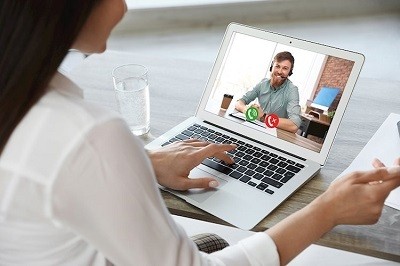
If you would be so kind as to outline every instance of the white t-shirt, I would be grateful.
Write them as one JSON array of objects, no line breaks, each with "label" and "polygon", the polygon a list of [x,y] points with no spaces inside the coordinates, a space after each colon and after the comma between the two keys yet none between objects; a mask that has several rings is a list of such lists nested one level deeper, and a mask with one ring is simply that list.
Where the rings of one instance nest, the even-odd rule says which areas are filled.
[{"label": "white t-shirt", "polygon": [[57,73],[51,81],[48,92],[34,105],[14,131],[0,158],[0,265],[107,265],[107,259],[117,265],[279,265],[279,259],[275,244],[265,233],[259,233],[221,251],[209,255],[199,251],[180,226],[175,224],[164,204],[157,187],[154,172],[141,142],[132,135],[124,121],[113,111],[85,102],[80,89],[64,76]]}]

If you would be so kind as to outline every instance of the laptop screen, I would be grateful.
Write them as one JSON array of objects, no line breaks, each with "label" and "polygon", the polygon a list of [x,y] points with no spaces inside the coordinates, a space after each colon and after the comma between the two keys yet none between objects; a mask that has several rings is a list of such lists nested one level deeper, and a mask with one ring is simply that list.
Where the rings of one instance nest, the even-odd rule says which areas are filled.
[{"label": "laptop screen", "polygon": [[[214,76],[209,82],[207,89],[210,93],[204,93],[207,98],[203,109],[211,114],[236,123],[238,128],[247,127],[262,133],[257,135],[257,140],[262,141],[271,137],[287,142],[316,153],[320,153],[332,127],[335,135],[341,117],[332,125],[336,115],[342,116],[357,77],[350,79],[355,61],[341,57],[327,49],[329,53],[325,53],[323,49],[307,49],[307,45],[295,45],[296,41],[279,42],[258,36],[235,31],[231,31],[230,36],[226,36],[222,47],[223,53],[217,61],[218,68],[214,68]],[[341,111],[337,112],[343,99],[345,99]],[[333,136],[329,138],[330,145],[333,140]],[[311,47],[320,45],[311,43]],[[351,90],[347,96],[345,90]],[[349,78],[352,84],[348,86]]]}]

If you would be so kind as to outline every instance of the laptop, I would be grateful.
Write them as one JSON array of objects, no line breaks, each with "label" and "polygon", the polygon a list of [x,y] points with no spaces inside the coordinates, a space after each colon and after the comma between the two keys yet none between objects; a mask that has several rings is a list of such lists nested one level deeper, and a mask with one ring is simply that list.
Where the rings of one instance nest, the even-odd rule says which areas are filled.
[{"label": "laptop", "polygon": [[[308,181],[317,174],[326,161],[340,123],[365,59],[362,54],[331,47],[232,22],[227,28],[213,68],[194,116],[187,119],[147,145],[145,149],[156,149],[173,142],[193,138],[219,143],[234,143],[238,146],[236,150],[229,153],[236,162],[231,166],[215,158],[208,158],[201,164],[190,172],[189,178],[212,176],[219,180],[220,186],[215,189],[191,189],[187,191],[179,191],[163,188],[193,205],[241,229],[250,230]],[[235,103],[247,92],[252,90],[261,81],[270,78],[274,56],[281,51],[289,51],[295,59],[293,73],[288,79],[298,88],[301,124],[298,131],[294,133],[269,125],[267,119],[263,122],[251,119],[235,109]],[[334,99],[321,99],[325,95],[332,95],[332,93],[320,93],[332,89],[337,92]]]}]

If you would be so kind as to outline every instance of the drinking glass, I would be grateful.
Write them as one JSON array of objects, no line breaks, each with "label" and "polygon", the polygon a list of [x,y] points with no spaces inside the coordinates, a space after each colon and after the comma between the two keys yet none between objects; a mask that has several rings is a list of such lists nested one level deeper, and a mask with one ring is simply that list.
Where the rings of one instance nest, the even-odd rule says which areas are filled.
[{"label": "drinking glass", "polygon": [[127,123],[132,133],[138,136],[148,133],[150,126],[150,104],[149,93],[148,70],[145,66],[137,64],[126,64],[115,68],[112,72],[115,93],[120,113]]}]

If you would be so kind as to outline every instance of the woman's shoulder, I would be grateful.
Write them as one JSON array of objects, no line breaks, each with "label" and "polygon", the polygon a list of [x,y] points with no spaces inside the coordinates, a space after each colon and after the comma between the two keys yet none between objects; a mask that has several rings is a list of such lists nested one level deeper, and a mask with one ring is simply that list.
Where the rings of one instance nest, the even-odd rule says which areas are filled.
[{"label": "woman's shoulder", "polygon": [[84,100],[83,95],[83,91],[74,83],[66,77],[58,73],[54,77],[50,83],[48,91],[37,104],[36,108],[38,112],[49,112],[57,121],[62,121],[65,126],[64,127],[76,125],[79,129],[100,123],[103,121],[111,119],[121,119],[118,113],[110,108],[89,102]]},{"label": "woman's shoulder", "polygon": [[34,179],[46,181],[56,170],[66,153],[87,137],[88,132],[93,132],[93,130],[102,130],[124,124],[123,119],[115,112],[107,108],[86,102],[72,90],[65,91],[62,86],[58,87],[50,86],[48,91],[29,111],[14,130],[6,145],[1,158],[1,163],[7,163],[7,165],[18,165],[20,158],[26,158],[28,163],[24,165],[24,169],[20,169],[23,173],[28,173]]}]

